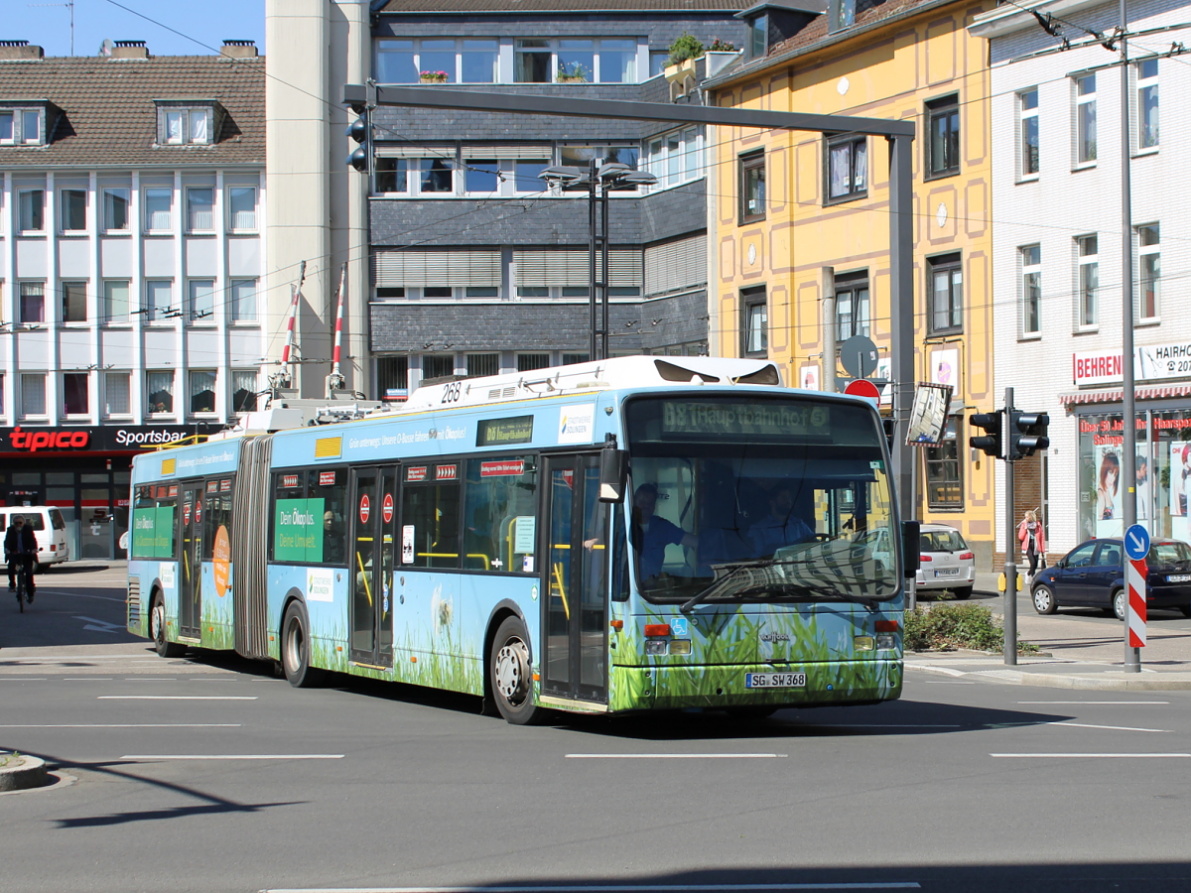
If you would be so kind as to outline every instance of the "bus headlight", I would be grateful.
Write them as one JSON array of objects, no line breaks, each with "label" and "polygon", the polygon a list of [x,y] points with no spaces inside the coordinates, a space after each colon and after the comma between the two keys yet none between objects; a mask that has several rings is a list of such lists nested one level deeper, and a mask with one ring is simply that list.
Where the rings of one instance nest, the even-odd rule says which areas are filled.
[{"label": "bus headlight", "polygon": [[645,655],[665,655],[667,652],[667,641],[663,639],[649,639],[645,641]]},{"label": "bus headlight", "polygon": [[674,655],[690,655],[692,652],[692,644],[691,640],[674,640],[670,642],[669,654]]},{"label": "bus headlight", "polygon": [[893,634],[881,634],[876,637],[876,646],[877,650],[892,650],[896,648],[897,644],[897,637]]}]

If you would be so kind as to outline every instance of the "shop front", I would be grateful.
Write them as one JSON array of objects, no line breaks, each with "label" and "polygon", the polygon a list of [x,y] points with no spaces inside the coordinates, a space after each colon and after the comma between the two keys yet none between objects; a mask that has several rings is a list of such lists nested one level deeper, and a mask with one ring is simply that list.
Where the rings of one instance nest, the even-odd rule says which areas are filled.
[{"label": "shop front", "polygon": [[195,437],[204,437],[217,431],[222,425],[197,424],[193,425],[63,427],[0,427],[0,505],[52,505],[60,508],[66,521],[71,560],[107,560],[127,557],[120,538],[128,528],[129,498],[132,459],[135,454]]},{"label": "shop front", "polygon": [[[1135,469],[1136,519],[1155,537],[1168,537],[1191,542],[1191,513],[1187,501],[1191,490],[1191,381],[1186,381],[1191,345],[1153,345],[1138,348],[1135,360]],[[1122,477],[1125,464],[1120,352],[1075,354],[1075,382],[1086,386],[1117,384],[1115,389],[1090,388],[1062,398],[1076,419],[1078,435],[1079,534],[1081,538],[1121,536],[1129,485]]]}]

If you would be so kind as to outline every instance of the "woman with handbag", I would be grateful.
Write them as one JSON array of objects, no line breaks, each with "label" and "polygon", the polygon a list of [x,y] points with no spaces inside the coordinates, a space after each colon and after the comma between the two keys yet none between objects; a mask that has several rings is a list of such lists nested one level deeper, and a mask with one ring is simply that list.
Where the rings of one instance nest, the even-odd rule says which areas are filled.
[{"label": "woman with handbag", "polygon": [[1036,513],[1031,510],[1026,512],[1018,527],[1018,537],[1022,550],[1029,562],[1029,578],[1033,578],[1037,571],[1040,557],[1045,568],[1046,539],[1042,526],[1037,520]]}]

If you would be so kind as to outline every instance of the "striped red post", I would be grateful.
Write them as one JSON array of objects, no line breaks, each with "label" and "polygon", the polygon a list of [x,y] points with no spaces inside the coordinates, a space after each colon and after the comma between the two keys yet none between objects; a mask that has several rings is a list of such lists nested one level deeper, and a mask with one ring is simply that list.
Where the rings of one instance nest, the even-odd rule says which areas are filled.
[{"label": "striped red post", "polygon": [[1128,599],[1128,608],[1126,616],[1128,627],[1128,645],[1132,648],[1146,647],[1146,625],[1147,621],[1146,590],[1147,569],[1145,559],[1130,559],[1126,565],[1126,583]]}]

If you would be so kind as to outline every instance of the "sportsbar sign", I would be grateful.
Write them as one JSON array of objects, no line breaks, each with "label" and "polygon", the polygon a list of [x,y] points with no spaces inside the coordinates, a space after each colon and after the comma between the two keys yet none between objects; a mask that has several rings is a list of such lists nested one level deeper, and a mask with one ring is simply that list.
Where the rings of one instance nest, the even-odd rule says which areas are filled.
[{"label": "sportsbar sign", "polygon": [[183,426],[125,426],[55,427],[28,427],[0,428],[0,452],[28,454],[45,453],[112,452],[132,453],[172,443],[197,434],[201,435],[213,433],[221,426],[203,424]]}]

